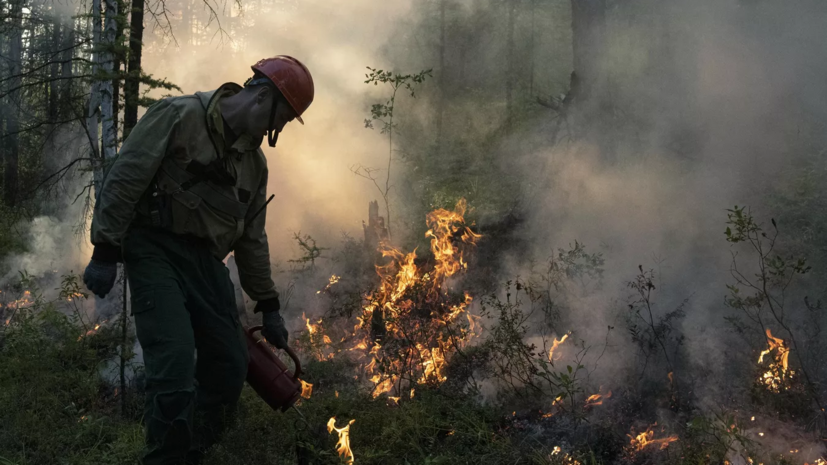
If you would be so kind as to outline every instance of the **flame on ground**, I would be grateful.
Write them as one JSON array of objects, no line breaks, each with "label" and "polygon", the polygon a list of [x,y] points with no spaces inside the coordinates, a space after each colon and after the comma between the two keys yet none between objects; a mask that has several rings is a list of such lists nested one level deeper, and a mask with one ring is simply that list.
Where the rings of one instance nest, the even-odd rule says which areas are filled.
[{"label": "flame on ground", "polygon": [[552,403],[552,408],[550,412],[542,413],[542,418],[549,418],[555,415],[559,411],[563,409],[563,405],[562,396],[557,396]]},{"label": "flame on ground", "polygon": [[605,399],[611,398],[613,392],[609,391],[608,393],[604,395],[598,394],[594,394],[588,397],[585,403],[585,407],[597,406],[602,404]]},{"label": "flame on ground", "polygon": [[549,455],[549,459],[555,460],[555,463],[560,463],[568,465],[581,465],[581,463],[568,454],[563,452],[559,446],[555,446],[553,450]]},{"label": "flame on ground", "polygon": [[656,445],[662,450],[666,449],[670,443],[678,441],[678,437],[674,435],[658,439],[654,439],[654,434],[653,427],[657,426],[656,422],[645,431],[634,436],[630,435],[626,435],[631,439],[630,444],[631,449],[638,452],[649,446]]},{"label": "flame on ground", "polygon": [[771,392],[778,392],[783,389],[787,389],[785,384],[794,376],[795,372],[788,369],[788,362],[790,350],[787,346],[783,339],[772,336],[771,331],[768,327],[766,333],[768,348],[760,353],[758,361],[759,365],[764,362],[764,357],[768,355],[773,354],[765,372],[761,376],[759,381],[768,388]]},{"label": "flame on ground", "polygon": [[347,464],[352,464],[354,460],[354,455],[350,446],[350,427],[355,421],[355,419],[350,421],[347,425],[341,428],[337,428],[335,425],[336,421],[335,417],[331,417],[327,424],[327,429],[330,434],[335,430],[338,435],[338,441],[336,445],[336,450],[340,457],[344,457]]}]

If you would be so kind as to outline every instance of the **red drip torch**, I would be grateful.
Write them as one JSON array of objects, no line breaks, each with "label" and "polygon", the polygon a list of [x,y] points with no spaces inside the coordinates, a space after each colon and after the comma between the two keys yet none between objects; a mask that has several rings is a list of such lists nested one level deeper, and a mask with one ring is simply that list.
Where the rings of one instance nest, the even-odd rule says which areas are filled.
[{"label": "red drip torch", "polygon": [[255,334],[261,330],[263,326],[255,326],[245,330],[249,357],[247,381],[260,397],[275,410],[287,411],[300,397],[302,389],[299,378],[302,372],[300,361],[294,352],[288,346],[284,350],[295,364],[295,373],[291,374],[285,364],[280,360],[269,346],[264,338]]}]

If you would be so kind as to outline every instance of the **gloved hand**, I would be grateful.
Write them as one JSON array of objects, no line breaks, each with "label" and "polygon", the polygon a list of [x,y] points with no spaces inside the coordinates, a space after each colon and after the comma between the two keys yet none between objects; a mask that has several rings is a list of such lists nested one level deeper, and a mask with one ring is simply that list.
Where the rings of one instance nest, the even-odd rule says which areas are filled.
[{"label": "gloved hand", "polygon": [[285,323],[279,311],[271,311],[262,314],[263,328],[261,333],[269,343],[280,349],[286,348],[288,344],[288,332],[285,326]]},{"label": "gloved hand", "polygon": [[87,266],[84,273],[83,280],[88,289],[101,298],[105,297],[111,290],[114,285],[117,275],[117,263],[92,259]]}]

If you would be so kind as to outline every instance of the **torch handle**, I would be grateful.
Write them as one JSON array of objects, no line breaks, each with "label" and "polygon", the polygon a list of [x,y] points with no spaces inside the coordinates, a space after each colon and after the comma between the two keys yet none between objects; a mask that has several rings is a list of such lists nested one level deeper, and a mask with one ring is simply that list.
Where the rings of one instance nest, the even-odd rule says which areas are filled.
[{"label": "torch handle", "polygon": [[[295,366],[295,372],[294,370],[293,380],[297,381],[302,373],[302,369],[300,360],[293,350],[288,346],[283,349],[287,354],[293,361]],[[258,325],[246,329],[246,332],[254,339],[259,343],[266,343],[266,339],[262,337],[258,338],[254,337],[254,333],[260,331],[264,326]],[[272,355],[275,357],[275,354]]]}]

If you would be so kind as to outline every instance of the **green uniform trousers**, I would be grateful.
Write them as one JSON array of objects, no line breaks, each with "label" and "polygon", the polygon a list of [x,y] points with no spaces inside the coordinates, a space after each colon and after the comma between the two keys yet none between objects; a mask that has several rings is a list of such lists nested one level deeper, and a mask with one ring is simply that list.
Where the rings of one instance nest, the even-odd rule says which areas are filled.
[{"label": "green uniform trousers", "polygon": [[131,299],[137,335],[143,351],[146,379],[145,417],[146,447],[142,455],[143,465],[196,463],[200,453],[217,440],[232,416],[246,377],[248,357],[245,341],[235,305],[235,296],[228,269],[197,239],[180,236],[161,230],[133,227],[123,239],[123,257],[132,294]]}]

